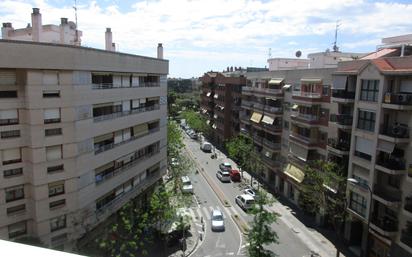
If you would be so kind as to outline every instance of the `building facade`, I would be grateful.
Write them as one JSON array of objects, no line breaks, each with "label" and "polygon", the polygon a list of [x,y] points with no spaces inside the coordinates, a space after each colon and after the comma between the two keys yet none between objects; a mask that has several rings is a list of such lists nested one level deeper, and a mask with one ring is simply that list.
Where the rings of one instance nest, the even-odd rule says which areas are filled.
[{"label": "building facade", "polygon": [[243,75],[233,76],[218,72],[209,72],[204,74],[200,79],[202,83],[202,89],[200,97],[200,109],[202,114],[206,117],[208,125],[212,128],[211,138],[217,145],[222,146],[226,140],[239,134],[240,128],[240,123],[239,116],[241,100],[241,92],[242,86],[246,84],[246,79]]},{"label": "building facade", "polygon": [[[0,238],[10,240],[28,236],[39,238],[45,245],[60,249],[70,249],[74,241],[103,221],[131,199],[143,196],[165,174],[166,161],[167,93],[166,80],[169,65],[167,60],[68,45],[5,40],[0,40],[0,214]],[[160,45],[158,51],[163,52]]]}]

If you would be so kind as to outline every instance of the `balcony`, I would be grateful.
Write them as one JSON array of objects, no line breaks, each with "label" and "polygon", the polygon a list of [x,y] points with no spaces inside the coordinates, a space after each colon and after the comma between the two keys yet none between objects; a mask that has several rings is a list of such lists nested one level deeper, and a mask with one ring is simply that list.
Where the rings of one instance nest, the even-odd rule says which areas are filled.
[{"label": "balcony", "polygon": [[260,103],[254,102],[253,104],[253,108],[256,110],[263,110],[264,109],[264,105]]},{"label": "balcony", "polygon": [[344,139],[332,138],[328,138],[327,149],[330,151],[342,156],[344,155],[348,155],[349,154],[350,146],[350,141],[342,140]]},{"label": "balcony", "polygon": [[409,129],[408,125],[404,124],[401,124],[397,122],[389,126],[383,126],[381,129],[379,137],[381,139],[387,140],[387,141],[395,143],[409,143]]},{"label": "balcony", "polygon": [[267,139],[264,139],[263,141],[263,145],[267,147],[272,150],[280,150],[281,148],[281,143],[279,143],[273,142]]},{"label": "balcony", "polygon": [[398,94],[387,92],[384,96],[383,103],[382,107],[384,108],[398,110],[412,110],[412,94]]},{"label": "balcony", "polygon": [[283,93],[282,89],[268,88],[254,88],[254,92],[259,93],[265,94],[265,95],[269,94],[276,95],[283,94]]},{"label": "balcony", "polygon": [[377,185],[375,184],[373,192],[373,198],[387,206],[391,206],[396,207],[401,203],[401,199],[402,191],[397,189],[390,189],[390,190],[381,185]]},{"label": "balcony", "polygon": [[265,154],[260,154],[260,156],[261,160],[272,168],[276,167],[280,167],[281,166],[281,162],[279,160],[275,160],[266,156]]},{"label": "balcony", "polygon": [[19,124],[19,119],[17,118],[13,118],[11,119],[0,119],[0,126],[14,125]]},{"label": "balcony", "polygon": [[295,142],[303,144],[309,147],[313,147],[317,146],[318,142],[319,141],[315,138],[305,137],[307,136],[302,135],[292,132],[289,136],[290,139]]},{"label": "balcony", "polygon": [[409,247],[412,248],[412,232],[410,228],[408,229],[409,228],[402,230],[401,234],[400,241],[405,244]]},{"label": "balcony", "polygon": [[148,133],[137,135],[139,136],[134,136],[124,141],[117,143],[111,143],[103,145],[99,147],[95,148],[95,153],[96,155],[103,152],[110,150],[114,148],[130,142],[151,134],[158,132],[160,129],[161,128],[158,127],[148,130]]},{"label": "balcony", "polygon": [[242,89],[242,93],[245,94],[249,95],[252,94],[254,88],[247,86],[243,86]]},{"label": "balcony", "polygon": [[380,233],[381,235],[390,237],[396,235],[398,230],[398,221],[388,216],[384,216],[378,217],[374,212],[372,215],[370,227]]},{"label": "balcony", "polygon": [[94,117],[93,120],[94,122],[98,122],[108,120],[117,118],[134,114],[146,112],[155,110],[159,110],[160,108],[159,104],[149,106],[141,107],[134,109],[128,111],[116,112],[110,114],[98,116]]},{"label": "balcony", "polygon": [[243,108],[251,108],[253,106],[253,102],[246,100],[242,100],[241,105]]},{"label": "balcony", "polygon": [[306,123],[314,125],[320,123],[319,116],[311,114],[296,112],[298,111],[292,111],[291,116],[292,119],[298,121],[302,121]]},{"label": "balcony", "polygon": [[245,123],[246,124],[250,124],[250,115],[240,114],[242,115],[239,115],[241,122]]},{"label": "balcony", "polygon": [[330,122],[333,122],[337,124],[338,126],[339,127],[343,129],[350,129],[352,128],[353,120],[353,116],[349,114],[331,114],[330,117]]},{"label": "balcony", "polygon": [[378,159],[376,160],[376,164],[375,168],[383,172],[393,175],[401,175],[406,174],[406,163],[404,158],[399,156],[396,156],[391,154],[383,153],[381,152]]},{"label": "balcony", "polygon": [[297,97],[301,97],[315,99],[320,99],[322,95],[320,94],[322,93],[315,92],[311,92],[297,91],[293,91],[292,94],[292,96]]},{"label": "balcony", "polygon": [[412,214],[412,196],[409,196],[405,198],[404,210]]},{"label": "balcony", "polygon": [[283,109],[282,107],[268,106],[269,105],[265,106],[264,111],[271,113],[276,114],[282,115]]},{"label": "balcony", "polygon": [[355,96],[355,92],[351,92],[344,90],[333,90],[332,93],[332,99],[330,99],[334,102],[345,103],[350,103],[354,102]]},{"label": "balcony", "polygon": [[140,81],[139,86],[134,86],[126,85],[128,86],[120,85],[116,85],[112,83],[106,83],[92,84],[92,89],[114,89],[127,88],[131,88],[150,87],[160,87],[160,82],[141,82]]}]

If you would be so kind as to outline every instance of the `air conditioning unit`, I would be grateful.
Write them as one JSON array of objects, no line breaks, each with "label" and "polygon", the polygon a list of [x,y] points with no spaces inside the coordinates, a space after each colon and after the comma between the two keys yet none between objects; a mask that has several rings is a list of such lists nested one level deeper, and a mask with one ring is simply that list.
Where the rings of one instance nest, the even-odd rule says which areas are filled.
[{"label": "air conditioning unit", "polygon": [[404,124],[397,124],[392,127],[392,134],[399,137],[403,137],[407,136],[408,132],[408,126]]},{"label": "air conditioning unit", "polygon": [[397,94],[396,96],[399,103],[403,104],[407,104],[410,103],[411,99],[411,95],[409,94]]}]

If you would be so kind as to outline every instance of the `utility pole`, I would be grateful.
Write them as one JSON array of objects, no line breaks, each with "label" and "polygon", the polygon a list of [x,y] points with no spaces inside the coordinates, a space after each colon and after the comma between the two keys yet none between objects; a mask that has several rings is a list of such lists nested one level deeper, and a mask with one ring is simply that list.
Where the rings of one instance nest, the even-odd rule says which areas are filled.
[{"label": "utility pole", "polygon": [[339,24],[340,20],[338,20],[336,21],[335,32],[335,40],[333,44],[333,51],[335,52],[339,52],[339,47],[337,45],[337,35],[338,29],[341,24]]},{"label": "utility pole", "polygon": [[74,7],[73,7],[75,11],[75,21],[76,25],[75,36],[75,43],[76,45],[80,45],[78,33],[78,26],[77,11],[77,0],[74,0]]}]

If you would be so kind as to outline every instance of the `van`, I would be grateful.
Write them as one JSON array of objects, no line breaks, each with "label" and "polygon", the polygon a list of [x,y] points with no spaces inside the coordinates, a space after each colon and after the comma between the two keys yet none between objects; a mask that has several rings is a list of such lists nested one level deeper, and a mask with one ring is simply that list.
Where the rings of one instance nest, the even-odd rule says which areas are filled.
[{"label": "van", "polygon": [[183,176],[181,177],[182,187],[182,192],[185,193],[193,193],[193,187],[191,183],[190,178],[187,176]]},{"label": "van", "polygon": [[205,141],[201,143],[200,148],[202,151],[207,152],[211,152],[212,150],[212,144],[208,142]]},{"label": "van", "polygon": [[253,206],[255,202],[254,197],[248,194],[243,194],[235,197],[235,201],[242,209],[246,211],[253,208]]}]

